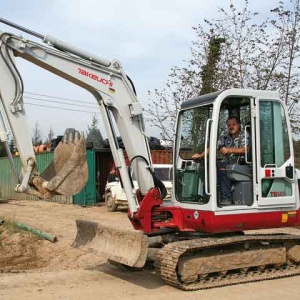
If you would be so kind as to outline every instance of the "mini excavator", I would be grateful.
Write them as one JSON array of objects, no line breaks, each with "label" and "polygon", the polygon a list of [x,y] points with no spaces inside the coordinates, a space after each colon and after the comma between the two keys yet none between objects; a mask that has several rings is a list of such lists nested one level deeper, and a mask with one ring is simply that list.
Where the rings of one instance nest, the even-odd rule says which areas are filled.
[{"label": "mini excavator", "polygon": [[[295,275],[300,275],[300,235],[282,233],[281,228],[300,226],[299,179],[296,171],[291,128],[287,109],[278,92],[247,89],[229,89],[208,94],[184,101],[178,113],[173,151],[173,188],[171,201],[164,201],[165,187],[154,175],[148,141],[144,127],[142,108],[137,98],[134,85],[117,60],[107,60],[81,50],[55,38],[37,33],[0,18],[1,22],[21,30],[42,40],[42,44],[5,32],[0,32],[0,44],[1,140],[4,141],[8,126],[15,136],[23,165],[22,179],[16,191],[38,194],[72,193],[81,188],[86,179],[86,168],[81,138],[75,138],[75,134],[57,150],[57,168],[52,166],[47,176],[36,172],[29,131],[25,131],[25,115],[22,98],[23,90],[22,80],[15,64],[15,57],[24,59],[85,89],[93,95],[98,105],[107,134],[115,164],[119,171],[128,201],[128,216],[135,231],[128,231],[102,225],[92,220],[77,220],[77,236],[72,246],[100,255],[106,253],[111,261],[140,269],[148,262],[152,262],[158,275],[168,284],[184,290],[194,290]],[[245,151],[245,158],[228,165],[225,170],[232,183],[232,202],[228,205],[221,205],[217,177],[217,161],[224,159],[218,155],[218,138],[225,130],[226,119],[232,115],[238,117],[242,126],[242,134],[250,136],[251,143]],[[121,136],[131,164],[126,166],[123,150],[118,147],[115,125]],[[135,192],[130,175],[132,170],[138,182],[139,191]],[[201,151],[206,154],[202,160],[193,160],[192,155]],[[270,235],[265,229],[274,229]],[[75,184],[75,179],[80,180],[79,184]]]}]

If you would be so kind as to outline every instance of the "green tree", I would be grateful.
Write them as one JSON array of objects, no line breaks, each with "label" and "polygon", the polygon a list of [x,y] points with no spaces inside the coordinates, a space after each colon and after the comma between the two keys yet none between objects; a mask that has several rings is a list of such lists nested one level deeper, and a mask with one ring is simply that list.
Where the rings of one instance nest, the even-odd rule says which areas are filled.
[{"label": "green tree", "polygon": [[98,125],[99,121],[96,117],[94,114],[91,125],[88,125],[88,129],[86,141],[87,148],[92,149],[100,149],[104,147],[104,141],[100,131],[98,128]]},{"label": "green tree", "polygon": [[[300,90],[297,84],[299,80],[299,40],[300,28],[299,11],[299,0],[290,0],[284,3],[281,1],[274,5],[267,18],[261,21],[259,14],[249,9],[248,0],[244,0],[244,8],[239,9],[231,2],[228,9],[220,8],[218,19],[205,20],[193,28],[197,37],[192,42],[190,58],[183,63],[183,67],[172,67],[166,86],[148,93],[151,100],[145,110],[151,120],[161,131],[162,136],[172,137],[177,111],[182,101],[197,96],[203,93],[230,88],[247,88],[277,90],[281,93],[283,99],[290,105],[299,97]],[[299,114],[295,105],[291,116],[292,126],[295,133],[299,130]],[[218,54],[218,59],[214,60],[211,58],[214,48],[212,44],[220,41],[214,52]]]},{"label": "green tree", "polygon": [[6,157],[7,155],[6,149],[4,143],[2,142],[0,142],[0,157]]},{"label": "green tree", "polygon": [[296,168],[300,169],[300,140],[296,141],[294,141],[294,146],[295,160],[295,164]]},{"label": "green tree", "polygon": [[221,52],[221,44],[226,42],[224,38],[222,38],[212,37],[209,42],[209,51],[206,65],[202,66],[201,77],[202,85],[201,89],[200,94],[201,95],[213,92],[215,91],[214,84],[215,80],[216,82],[217,64],[219,63]]},{"label": "green tree", "polygon": [[91,124],[89,125],[88,126],[88,131],[91,131],[93,129],[97,129],[97,128],[99,121],[96,116],[96,114],[94,114],[92,120]]}]

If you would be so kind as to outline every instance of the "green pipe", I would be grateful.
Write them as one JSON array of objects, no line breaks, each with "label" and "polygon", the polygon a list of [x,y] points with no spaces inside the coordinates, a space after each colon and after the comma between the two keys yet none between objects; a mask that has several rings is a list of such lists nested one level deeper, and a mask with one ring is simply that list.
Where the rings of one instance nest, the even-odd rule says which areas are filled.
[{"label": "green pipe", "polygon": [[14,226],[18,227],[18,228],[31,232],[36,235],[43,237],[43,238],[48,240],[54,243],[57,239],[56,236],[54,236],[49,233],[44,232],[32,227],[26,225],[20,222],[13,222]]}]

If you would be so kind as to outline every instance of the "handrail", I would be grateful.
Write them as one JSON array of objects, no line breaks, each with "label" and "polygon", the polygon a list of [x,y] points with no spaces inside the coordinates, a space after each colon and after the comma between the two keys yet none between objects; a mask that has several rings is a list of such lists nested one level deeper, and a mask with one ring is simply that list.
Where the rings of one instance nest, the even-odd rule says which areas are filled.
[{"label": "handrail", "polygon": [[250,133],[250,125],[246,125],[245,128],[244,132],[245,144],[245,162],[249,164],[250,163],[252,162],[248,159],[249,145],[248,146],[246,142],[247,138],[247,130],[248,128]]},{"label": "handrail", "polygon": [[245,162],[248,164],[252,163],[251,162],[251,157],[249,161],[248,156],[249,153],[247,152],[250,152],[249,147],[251,145],[247,145],[246,141],[247,139],[247,135],[248,129],[251,135],[251,129],[250,125],[246,125],[245,128]]},{"label": "handrail", "polygon": [[208,139],[210,124],[213,120],[212,119],[208,119],[206,123],[205,141],[204,155],[204,159],[205,177],[205,192],[207,195],[211,195],[211,193],[208,186],[208,166],[207,162],[208,152],[208,146],[207,148],[208,143]]}]

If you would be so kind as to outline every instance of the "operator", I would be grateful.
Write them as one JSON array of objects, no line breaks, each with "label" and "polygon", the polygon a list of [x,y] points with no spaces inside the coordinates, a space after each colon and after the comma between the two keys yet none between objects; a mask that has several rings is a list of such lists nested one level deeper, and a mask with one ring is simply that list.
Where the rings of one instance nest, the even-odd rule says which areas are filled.
[{"label": "operator", "polygon": [[107,183],[119,181],[119,179],[117,175],[116,174],[116,169],[114,168],[112,168],[107,178]]},{"label": "operator", "polygon": [[[248,133],[245,134],[241,132],[241,127],[240,122],[238,117],[234,116],[229,116],[226,122],[228,133],[221,136],[218,142],[218,149],[223,158],[217,161],[217,179],[220,196],[220,205],[223,206],[234,204],[232,202],[232,184],[231,179],[227,176],[226,171],[226,166],[237,163],[240,159],[241,162],[245,154],[245,147],[249,148],[249,143],[250,137]],[[204,152],[192,155],[193,160],[204,157]]]}]

